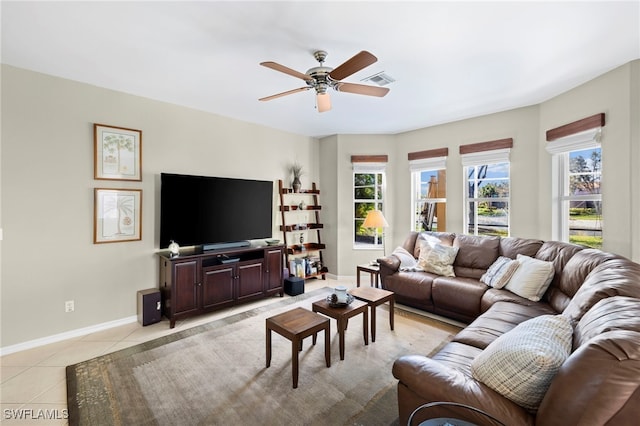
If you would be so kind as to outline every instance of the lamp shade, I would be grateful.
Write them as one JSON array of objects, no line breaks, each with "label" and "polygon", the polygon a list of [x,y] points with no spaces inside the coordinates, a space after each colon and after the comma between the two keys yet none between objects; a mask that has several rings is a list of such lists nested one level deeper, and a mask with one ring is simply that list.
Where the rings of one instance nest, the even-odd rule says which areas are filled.
[{"label": "lamp shade", "polygon": [[318,93],[317,96],[317,107],[319,112],[325,112],[331,110],[331,103],[330,99],[329,94],[325,93]]},{"label": "lamp shade", "polygon": [[367,215],[362,226],[366,228],[381,228],[388,227],[389,225],[384,216],[380,210],[370,210]]}]

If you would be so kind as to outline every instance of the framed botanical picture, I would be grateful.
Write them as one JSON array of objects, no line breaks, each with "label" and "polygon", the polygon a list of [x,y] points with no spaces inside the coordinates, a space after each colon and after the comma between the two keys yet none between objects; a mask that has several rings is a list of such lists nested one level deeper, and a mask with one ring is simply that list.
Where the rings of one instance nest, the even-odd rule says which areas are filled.
[{"label": "framed botanical picture", "polygon": [[142,181],[141,166],[142,131],[138,130],[116,127],[100,124],[94,124],[94,175],[95,179],[115,180]]},{"label": "framed botanical picture", "polygon": [[141,240],[141,226],[142,190],[136,189],[119,189],[95,188],[94,199],[94,244],[116,242],[132,241]]}]

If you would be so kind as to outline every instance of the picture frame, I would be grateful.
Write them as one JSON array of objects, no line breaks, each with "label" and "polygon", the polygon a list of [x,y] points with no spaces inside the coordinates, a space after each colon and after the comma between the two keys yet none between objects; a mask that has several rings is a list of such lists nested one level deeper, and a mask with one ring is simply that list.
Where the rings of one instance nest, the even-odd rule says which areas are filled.
[{"label": "picture frame", "polygon": [[142,239],[142,189],[128,189],[94,188],[94,244],[133,241],[137,241]]},{"label": "picture frame", "polygon": [[94,178],[98,180],[111,180],[142,181],[142,157],[142,132],[141,130],[118,127],[94,123]]}]

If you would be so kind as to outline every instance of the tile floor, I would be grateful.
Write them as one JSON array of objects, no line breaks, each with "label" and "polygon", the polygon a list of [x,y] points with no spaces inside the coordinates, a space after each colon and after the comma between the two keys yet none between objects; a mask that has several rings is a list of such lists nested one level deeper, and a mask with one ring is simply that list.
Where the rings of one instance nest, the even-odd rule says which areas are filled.
[{"label": "tile floor", "polygon": [[[168,320],[164,319],[158,323],[143,327],[137,322],[86,335],[7,355],[0,358],[0,423],[8,425],[66,425],[66,384],[65,367],[88,359],[115,351],[233,314],[267,304],[279,302],[279,297],[269,298],[176,322],[175,328],[170,330]],[[308,280],[305,284],[305,292],[327,286],[332,287],[343,285],[349,288],[355,286],[355,278],[340,280]]]}]

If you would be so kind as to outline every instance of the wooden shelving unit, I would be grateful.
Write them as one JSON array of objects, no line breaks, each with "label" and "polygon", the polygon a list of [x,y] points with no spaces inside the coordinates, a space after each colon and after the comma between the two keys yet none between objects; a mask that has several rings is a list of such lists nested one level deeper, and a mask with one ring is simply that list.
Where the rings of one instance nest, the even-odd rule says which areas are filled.
[{"label": "wooden shelving unit", "polygon": [[[311,189],[300,189],[297,193],[291,188],[283,187],[283,181],[279,180],[278,185],[279,189],[280,207],[282,222],[280,229],[283,233],[283,239],[285,246],[285,261],[288,268],[291,261],[298,258],[309,259],[315,269],[315,273],[305,273],[305,279],[312,278],[319,278],[326,279],[325,275],[328,271],[323,262],[322,251],[326,248],[321,239],[321,232],[323,225],[320,221],[319,213],[322,207],[318,202],[320,191],[314,182]],[[304,215],[304,220],[293,220],[289,213],[296,212]],[[304,238],[304,242],[300,243],[295,237],[300,232]],[[290,275],[296,275],[296,271],[290,271]]]}]

